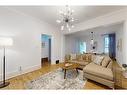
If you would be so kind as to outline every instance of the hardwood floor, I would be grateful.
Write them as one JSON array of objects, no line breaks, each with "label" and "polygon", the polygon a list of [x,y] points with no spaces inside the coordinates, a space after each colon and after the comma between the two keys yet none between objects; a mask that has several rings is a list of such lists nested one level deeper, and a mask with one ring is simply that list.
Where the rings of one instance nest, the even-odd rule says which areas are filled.
[{"label": "hardwood floor", "polygon": [[94,90],[103,90],[108,89],[106,90],[110,89],[112,89],[108,87],[93,81],[89,80],[87,80],[86,85],[85,83],[84,89],[91,90],[89,89]]},{"label": "hardwood floor", "polygon": [[[21,75],[11,78],[12,79],[6,80],[10,82],[10,85],[7,87],[1,89],[13,89],[11,90],[18,89],[16,90],[21,89],[25,89],[24,84],[29,81],[34,79],[44,74],[54,70],[62,66],[62,64],[55,64],[53,65],[47,64],[42,67],[42,68],[35,71],[31,72]],[[110,89],[107,87],[92,81],[88,80],[84,86],[84,89]]]}]

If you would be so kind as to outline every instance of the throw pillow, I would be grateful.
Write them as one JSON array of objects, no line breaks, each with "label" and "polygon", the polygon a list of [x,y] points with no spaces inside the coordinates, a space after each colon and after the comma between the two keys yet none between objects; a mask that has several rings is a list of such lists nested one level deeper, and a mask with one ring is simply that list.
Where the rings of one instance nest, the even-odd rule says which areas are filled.
[{"label": "throw pillow", "polygon": [[70,55],[65,55],[65,61],[71,60],[70,59]]},{"label": "throw pillow", "polygon": [[86,54],[86,59],[84,59],[88,62],[91,62],[91,54]]},{"label": "throw pillow", "polygon": [[71,60],[76,59],[76,54],[71,54]]},{"label": "throw pillow", "polygon": [[104,58],[101,65],[104,67],[108,67],[107,66],[111,60],[107,55],[105,58],[104,56]]},{"label": "throw pillow", "polygon": [[77,60],[84,60],[82,58],[82,54],[77,54],[76,57]]},{"label": "throw pillow", "polygon": [[96,56],[96,57],[93,61],[95,64],[100,65],[104,57],[102,56]]}]

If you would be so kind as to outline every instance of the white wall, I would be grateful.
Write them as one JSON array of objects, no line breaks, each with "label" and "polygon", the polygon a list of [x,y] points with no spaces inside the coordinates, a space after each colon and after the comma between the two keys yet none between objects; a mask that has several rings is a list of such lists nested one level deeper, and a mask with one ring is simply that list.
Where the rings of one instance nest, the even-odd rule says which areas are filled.
[{"label": "white wall", "polygon": [[65,39],[66,39],[64,34],[61,38],[62,41],[60,42],[62,43],[61,50],[61,61],[64,62],[65,56]]},{"label": "white wall", "polygon": [[119,27],[118,31],[114,32],[116,33],[116,59],[118,63],[123,64],[123,58],[124,54],[123,50],[123,46],[122,45],[122,49],[119,49],[117,48],[118,42],[121,38],[122,42],[123,45],[123,33],[124,35],[123,30],[123,23],[120,28]]},{"label": "white wall", "polygon": [[123,63],[126,64],[127,64],[127,18],[124,22],[123,29],[123,42],[122,46],[123,54]]},{"label": "white wall", "polygon": [[[48,24],[37,19],[31,17],[22,13],[17,12],[19,11],[11,10],[6,8],[0,7],[0,36],[7,36],[12,37],[14,41],[14,45],[12,47],[8,47],[6,52],[7,62],[6,60],[7,66],[7,76],[8,78],[16,75],[22,73],[30,71],[35,69],[40,68],[41,64],[41,34],[47,34],[52,36],[52,54],[51,56],[53,65],[57,59],[61,59],[61,35],[59,31]],[[2,49],[0,49],[0,64],[2,64],[2,58],[3,56]],[[2,65],[0,65],[0,75],[2,71]],[[22,72],[19,71],[19,67],[21,66],[22,68]]]},{"label": "white wall", "polygon": [[[79,46],[79,42],[86,42],[86,52],[91,52],[91,45],[90,44],[91,38],[90,34],[89,36],[84,36],[76,38],[71,36],[66,36],[66,41],[65,39],[66,43],[65,44],[66,48],[65,46],[66,52],[65,50],[66,54],[73,53],[80,53]],[[97,42],[97,46],[95,52],[99,53],[103,53],[104,39],[104,37],[100,35],[94,35],[94,42],[95,40]]]},{"label": "white wall", "polygon": [[79,52],[78,39],[75,38],[71,36],[65,36],[65,54],[78,53]]},{"label": "white wall", "polygon": [[[104,41],[103,40],[103,36],[99,35],[94,35],[94,42],[95,40],[97,42],[97,46],[94,52],[101,53],[103,53],[103,47]],[[91,52],[91,47],[90,43],[91,39],[91,36],[83,36],[85,37],[80,37],[79,40],[79,42],[86,42],[86,52]]]}]

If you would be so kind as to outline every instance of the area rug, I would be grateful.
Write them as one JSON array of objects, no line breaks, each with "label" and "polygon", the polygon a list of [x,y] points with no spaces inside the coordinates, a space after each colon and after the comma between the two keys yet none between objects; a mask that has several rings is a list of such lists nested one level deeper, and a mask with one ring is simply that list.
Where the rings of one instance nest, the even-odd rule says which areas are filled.
[{"label": "area rug", "polygon": [[28,89],[38,89],[53,90],[59,90],[57,89],[62,90],[66,89],[64,90],[68,90],[71,89],[69,90],[78,89],[83,89],[83,88],[85,84],[86,80],[83,80],[83,72],[81,71],[77,72],[79,73],[77,74],[76,70],[68,70],[66,74],[66,79],[64,79],[64,71],[60,68],[56,70],[43,75],[38,78],[33,80],[26,83],[25,84],[25,88]]}]

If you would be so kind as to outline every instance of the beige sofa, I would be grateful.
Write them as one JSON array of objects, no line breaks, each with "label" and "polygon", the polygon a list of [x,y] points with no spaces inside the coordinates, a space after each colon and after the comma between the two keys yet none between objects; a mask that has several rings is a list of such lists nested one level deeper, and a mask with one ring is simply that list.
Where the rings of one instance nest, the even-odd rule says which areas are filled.
[{"label": "beige sofa", "polygon": [[89,79],[97,82],[107,86],[111,88],[114,88],[114,79],[112,69],[112,60],[107,56],[99,56],[102,57],[98,62],[98,57],[99,57],[98,55],[90,54],[79,54],[81,55],[76,55],[76,57],[75,57],[72,55],[67,55],[66,58],[66,62],[69,62],[76,63],[80,64],[80,67],[78,68],[83,69],[83,78],[85,79]]},{"label": "beige sofa", "polygon": [[87,54],[69,54],[65,56],[65,62],[76,63],[80,64],[79,69],[80,69],[84,70],[82,69],[87,65],[92,62],[92,59],[94,54],[89,54],[91,53]]}]

